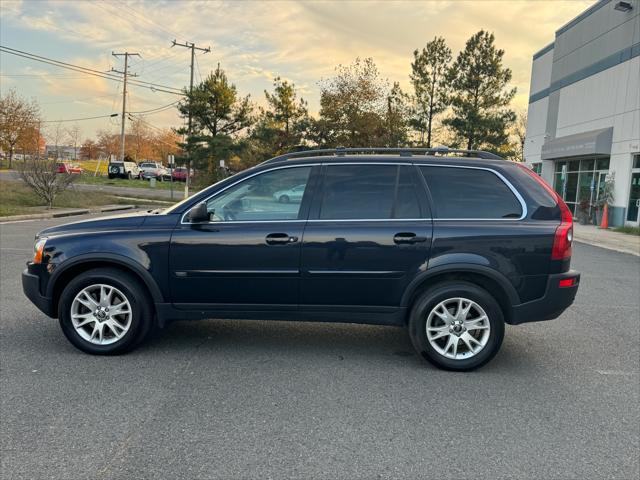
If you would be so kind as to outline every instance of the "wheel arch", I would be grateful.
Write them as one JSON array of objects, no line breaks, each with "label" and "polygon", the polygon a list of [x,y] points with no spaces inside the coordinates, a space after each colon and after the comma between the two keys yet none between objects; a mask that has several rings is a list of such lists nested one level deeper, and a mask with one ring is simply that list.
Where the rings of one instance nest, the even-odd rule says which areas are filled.
[{"label": "wheel arch", "polygon": [[55,269],[47,285],[46,292],[46,296],[52,299],[53,305],[53,311],[57,313],[59,298],[64,288],[72,278],[84,272],[97,268],[114,268],[131,274],[138,279],[149,294],[153,303],[160,303],[164,302],[162,293],[157,284],[149,272],[145,270],[143,266],[126,257],[113,254],[88,254],[79,256],[69,260]]},{"label": "wheel arch", "polygon": [[407,288],[401,300],[401,306],[406,308],[406,315],[405,322],[407,322],[411,311],[411,307],[416,298],[426,290],[440,283],[447,281],[464,281],[472,283],[486,290],[496,299],[502,310],[506,323],[510,323],[513,315],[513,306],[520,303],[519,297],[516,290],[506,277],[491,269],[480,265],[464,264],[447,265],[434,268],[416,277]]}]

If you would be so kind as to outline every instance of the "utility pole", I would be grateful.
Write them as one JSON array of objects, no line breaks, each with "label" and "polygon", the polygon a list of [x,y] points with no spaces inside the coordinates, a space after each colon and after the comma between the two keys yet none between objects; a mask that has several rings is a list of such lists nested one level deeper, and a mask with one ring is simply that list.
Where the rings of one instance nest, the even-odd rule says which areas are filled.
[{"label": "utility pole", "polygon": [[[191,137],[192,129],[192,118],[191,97],[193,89],[194,71],[195,50],[203,51],[205,54],[211,51],[210,47],[204,48],[196,47],[195,43],[191,42],[179,43],[174,39],[172,42],[172,46],[179,46],[191,49],[190,79],[190,87],[189,91],[190,97],[189,104],[188,127],[188,137]],[[185,191],[184,195],[186,199],[189,195],[189,191],[191,167],[191,153],[188,151],[187,166],[187,173],[185,183]]]},{"label": "utility pole", "polygon": [[130,75],[134,77],[138,74],[128,74],[128,58],[131,56],[141,56],[137,53],[129,53],[131,52],[118,53],[112,52],[112,55],[116,57],[120,56],[124,56],[124,71],[119,71],[112,68],[111,71],[122,74],[123,76],[123,97],[122,108],[121,129],[120,152],[121,161],[124,161],[125,153],[125,132],[126,106],[127,84],[127,79]]}]

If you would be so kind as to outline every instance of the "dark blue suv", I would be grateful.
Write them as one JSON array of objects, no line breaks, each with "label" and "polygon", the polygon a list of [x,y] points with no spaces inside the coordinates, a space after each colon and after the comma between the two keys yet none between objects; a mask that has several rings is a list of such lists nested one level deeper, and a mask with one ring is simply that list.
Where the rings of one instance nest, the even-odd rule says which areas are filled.
[{"label": "dark blue suv", "polygon": [[487,362],[499,351],[505,325],[555,318],[573,302],[581,276],[570,268],[573,215],[550,187],[529,169],[487,153],[442,149],[339,149],[297,152],[277,157],[222,181],[167,209],[78,222],[46,229],[36,236],[34,257],[22,275],[24,293],[48,316],[58,318],[64,334],[78,349],[95,354],[118,354],[136,347],[152,329],[180,319],[225,318],[325,321],[405,326],[417,351],[436,366],[453,370],[470,370]]}]

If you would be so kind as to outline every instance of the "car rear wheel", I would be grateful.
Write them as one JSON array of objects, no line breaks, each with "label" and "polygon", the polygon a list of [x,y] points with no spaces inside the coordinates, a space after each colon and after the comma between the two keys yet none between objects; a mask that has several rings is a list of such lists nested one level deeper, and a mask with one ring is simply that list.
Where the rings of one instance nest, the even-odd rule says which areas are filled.
[{"label": "car rear wheel", "polygon": [[153,322],[153,314],[150,300],[146,291],[137,279],[130,274],[116,269],[102,268],[85,272],[74,278],[64,289],[60,298],[58,314],[61,327],[68,340],[77,348],[87,353],[103,355],[124,353],[133,349],[147,336]]},{"label": "car rear wheel", "polygon": [[442,369],[458,371],[472,370],[485,364],[495,356],[501,345],[504,334],[504,319],[502,311],[496,300],[488,292],[473,284],[465,282],[447,282],[435,286],[421,294],[414,303],[409,320],[409,332],[414,347],[426,360]]}]

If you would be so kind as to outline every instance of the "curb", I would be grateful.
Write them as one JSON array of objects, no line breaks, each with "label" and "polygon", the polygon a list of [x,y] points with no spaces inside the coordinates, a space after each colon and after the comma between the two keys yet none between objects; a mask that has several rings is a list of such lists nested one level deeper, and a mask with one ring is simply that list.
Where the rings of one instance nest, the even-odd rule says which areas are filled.
[{"label": "curb", "polygon": [[135,209],[135,205],[111,205],[109,206],[100,207],[93,209],[77,209],[46,213],[19,215],[0,217],[0,224],[14,221],[31,220],[36,220],[67,217],[72,216],[82,215],[90,213],[101,213]]},{"label": "curb", "polygon": [[631,249],[626,249],[608,245],[604,244],[600,242],[589,240],[582,238],[574,238],[574,242],[580,243],[608,250],[617,252],[636,256],[640,256],[640,251],[636,251]]}]

